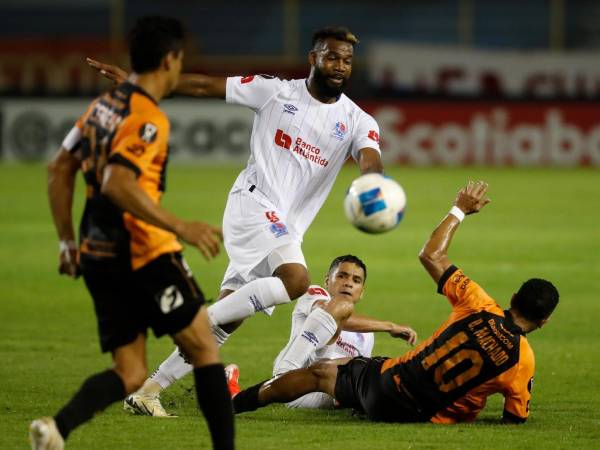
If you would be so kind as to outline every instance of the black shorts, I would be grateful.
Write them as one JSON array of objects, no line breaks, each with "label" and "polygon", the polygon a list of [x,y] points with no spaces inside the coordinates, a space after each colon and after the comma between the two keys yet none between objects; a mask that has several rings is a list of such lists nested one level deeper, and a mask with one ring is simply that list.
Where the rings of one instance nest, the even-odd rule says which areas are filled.
[{"label": "black shorts", "polygon": [[175,334],[189,325],[204,302],[204,295],[194,279],[192,274],[180,253],[168,253],[160,256],[136,271],[125,269],[119,266],[102,264],[84,266],[83,277],[94,302],[102,352],[108,352],[131,342],[141,333],[145,333],[150,326],[157,337],[167,334]]},{"label": "black shorts", "polygon": [[389,395],[384,388],[381,372],[381,366],[387,358],[377,357],[371,358],[357,357],[350,360],[347,364],[339,366],[334,390],[335,398],[342,408],[352,408],[367,415],[370,420],[389,422],[421,422],[426,420],[418,413],[410,399],[400,394],[396,395]]}]

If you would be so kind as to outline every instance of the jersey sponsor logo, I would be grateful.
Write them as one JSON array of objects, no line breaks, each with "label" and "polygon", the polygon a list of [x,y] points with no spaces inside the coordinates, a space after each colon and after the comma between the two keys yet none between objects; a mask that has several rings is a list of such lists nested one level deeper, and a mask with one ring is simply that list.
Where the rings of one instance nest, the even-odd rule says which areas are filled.
[{"label": "jersey sponsor logo", "polygon": [[142,140],[147,143],[153,143],[156,139],[158,130],[157,126],[149,122],[142,125],[139,130],[139,135]]},{"label": "jersey sponsor logo", "polygon": [[240,82],[241,84],[245,84],[249,83],[253,81],[255,77],[255,75],[249,75],[251,76],[246,76],[241,78]]},{"label": "jersey sponsor logo", "polygon": [[298,137],[295,142],[295,145],[292,151],[296,153],[315,164],[325,167],[328,165],[329,161],[325,158],[320,155],[321,149],[311,144],[304,140],[300,137]]},{"label": "jersey sponsor logo", "polygon": [[289,233],[285,224],[281,222],[275,222],[270,225],[270,231],[276,236],[274,237],[278,238]]},{"label": "jersey sponsor logo", "polygon": [[179,307],[184,303],[183,295],[181,293],[175,285],[171,285],[165,289],[157,300],[160,308],[163,313],[167,314]]},{"label": "jersey sponsor logo", "polygon": [[343,122],[339,121],[335,124],[332,134],[333,136],[334,137],[339,140],[343,140],[345,138],[347,131],[347,127]]},{"label": "jersey sponsor logo", "polygon": [[292,138],[288,135],[283,132],[283,130],[279,129],[276,132],[274,140],[275,144],[281,147],[289,150],[291,146],[292,142]]},{"label": "jersey sponsor logo", "polygon": [[[342,352],[352,357],[361,356],[360,352],[355,346],[348,342],[344,341],[341,337],[342,336],[338,336],[338,338],[336,341],[336,346],[340,348]],[[357,333],[358,336],[362,337],[360,333]]]},{"label": "jersey sponsor logo", "polygon": [[283,148],[290,150],[295,153],[315,164],[325,167],[328,165],[329,161],[320,155],[321,151],[319,147],[313,145],[304,140],[300,137],[297,137],[293,149],[291,148],[292,142],[292,138],[282,130],[278,129],[276,132],[274,139],[275,144]]},{"label": "jersey sponsor logo", "polygon": [[380,143],[380,137],[378,133],[374,130],[370,130],[368,133],[368,138],[372,140],[378,144]]},{"label": "jersey sponsor logo", "polygon": [[298,111],[298,108],[291,104],[283,104],[284,108],[283,112],[285,113],[289,113],[293,115]]}]

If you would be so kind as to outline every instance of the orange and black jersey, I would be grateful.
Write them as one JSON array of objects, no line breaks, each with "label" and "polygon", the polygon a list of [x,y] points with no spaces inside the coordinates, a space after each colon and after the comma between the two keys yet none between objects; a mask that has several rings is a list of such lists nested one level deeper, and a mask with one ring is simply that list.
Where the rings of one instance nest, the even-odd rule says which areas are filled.
[{"label": "orange and black jersey", "polygon": [[453,265],[444,274],[439,282],[438,291],[446,296],[452,305],[453,309],[449,319],[429,338],[412,351],[400,357],[386,360],[381,369],[384,385],[388,395],[400,395],[411,400],[423,419],[436,423],[453,423],[473,420],[483,408],[489,395],[500,392],[504,397],[504,419],[522,423],[528,417],[534,364],[533,352],[520,328],[514,324],[508,311],[503,311],[487,293]]},{"label": "orange and black jersey", "polygon": [[93,101],[62,145],[81,159],[81,165],[87,187],[87,199],[80,227],[80,247],[83,266],[97,262],[122,263],[135,270],[164,253],[179,251],[181,247],[174,234],[144,222],[121,210],[100,192],[103,172],[107,164],[121,164],[135,172],[139,185],[152,200],[158,204],[165,189],[165,180],[168,158],[169,121],[150,96],[138,86],[125,82]]}]

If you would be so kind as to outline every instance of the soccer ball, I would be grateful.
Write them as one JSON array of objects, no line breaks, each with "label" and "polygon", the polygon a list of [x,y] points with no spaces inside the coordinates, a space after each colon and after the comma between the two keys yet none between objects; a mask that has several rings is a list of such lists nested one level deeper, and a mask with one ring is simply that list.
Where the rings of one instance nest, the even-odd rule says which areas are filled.
[{"label": "soccer ball", "polygon": [[402,187],[391,178],[378,174],[366,174],[353,181],[344,199],[344,208],[346,216],[353,226],[364,232],[374,234],[386,232],[396,227],[402,219],[406,202],[406,196]]}]

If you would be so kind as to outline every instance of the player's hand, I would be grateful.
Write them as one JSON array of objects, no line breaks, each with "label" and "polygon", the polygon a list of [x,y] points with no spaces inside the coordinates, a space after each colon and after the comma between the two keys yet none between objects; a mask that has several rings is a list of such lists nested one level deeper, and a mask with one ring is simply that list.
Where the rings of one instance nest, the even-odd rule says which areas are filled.
[{"label": "player's hand", "polygon": [[389,331],[390,336],[396,338],[400,338],[406,340],[409,345],[414,346],[417,340],[417,334],[415,330],[408,326],[394,324],[393,328]]},{"label": "player's hand", "polygon": [[183,222],[180,227],[177,234],[183,240],[199,249],[207,261],[219,254],[220,250],[220,243],[223,239],[222,232],[220,228],[201,222]]},{"label": "player's hand", "polygon": [[115,83],[115,84],[119,84],[125,81],[129,74],[119,67],[115,65],[105,64],[91,58],[86,58],[86,61],[90,67],[96,69],[99,73]]},{"label": "player's hand", "polygon": [[68,276],[76,279],[80,274],[79,257],[78,249],[74,241],[70,241],[66,242],[62,241],[60,246],[59,265],[59,274]]},{"label": "player's hand", "polygon": [[469,181],[467,185],[458,192],[454,205],[459,208],[467,215],[479,212],[481,209],[491,201],[486,195],[488,187],[487,183],[483,181],[479,181],[475,182]]}]

